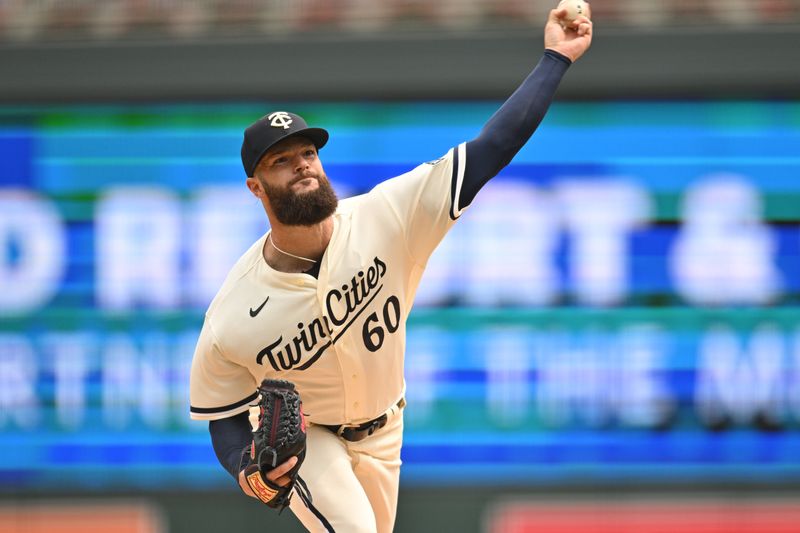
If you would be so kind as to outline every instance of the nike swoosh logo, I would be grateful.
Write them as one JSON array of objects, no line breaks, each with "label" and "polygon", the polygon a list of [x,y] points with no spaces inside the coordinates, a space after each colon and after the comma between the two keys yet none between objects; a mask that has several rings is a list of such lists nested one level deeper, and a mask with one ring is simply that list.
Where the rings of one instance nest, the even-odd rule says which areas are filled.
[{"label": "nike swoosh logo", "polygon": [[253,308],[250,308],[249,312],[251,317],[256,317],[263,308],[268,301],[269,299],[269,295],[264,302],[258,307],[254,310]]}]

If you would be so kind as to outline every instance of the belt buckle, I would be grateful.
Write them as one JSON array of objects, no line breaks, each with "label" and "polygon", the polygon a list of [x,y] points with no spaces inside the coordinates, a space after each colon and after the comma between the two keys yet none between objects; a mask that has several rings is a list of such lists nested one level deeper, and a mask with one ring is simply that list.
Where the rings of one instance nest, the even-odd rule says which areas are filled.
[{"label": "belt buckle", "polygon": [[386,415],[382,415],[382,416],[375,419],[370,422],[368,426],[363,429],[367,432],[367,436],[370,436],[384,425],[387,418]]},{"label": "belt buckle", "polygon": [[344,427],[341,432],[340,436],[344,439],[350,442],[356,442],[360,441],[364,439],[368,436],[365,431],[356,427]]},{"label": "belt buckle", "polygon": [[384,413],[384,415],[358,426],[341,426],[337,432],[339,436],[351,442],[358,442],[372,435],[376,431],[384,426],[388,418]]}]

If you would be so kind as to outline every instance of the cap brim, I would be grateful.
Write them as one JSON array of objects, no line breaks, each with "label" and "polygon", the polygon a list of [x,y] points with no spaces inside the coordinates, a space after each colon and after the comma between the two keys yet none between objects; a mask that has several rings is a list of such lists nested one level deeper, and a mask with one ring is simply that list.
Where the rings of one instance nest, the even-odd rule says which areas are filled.
[{"label": "cap brim", "polygon": [[258,165],[269,150],[277,144],[287,139],[300,136],[308,138],[316,147],[318,150],[325,146],[329,138],[329,134],[326,129],[310,127],[312,128],[306,128],[296,131],[277,140],[262,150],[262,151],[258,156],[253,166],[250,170],[249,176],[253,176]]}]

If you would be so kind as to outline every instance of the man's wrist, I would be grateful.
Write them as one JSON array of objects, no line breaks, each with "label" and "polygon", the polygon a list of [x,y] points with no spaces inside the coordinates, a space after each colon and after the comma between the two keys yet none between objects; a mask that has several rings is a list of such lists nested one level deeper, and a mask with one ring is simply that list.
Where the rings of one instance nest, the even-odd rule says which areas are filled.
[{"label": "man's wrist", "polygon": [[546,48],[544,52],[545,56],[547,56],[559,61],[561,61],[570,66],[573,62],[569,57],[558,51],[552,48]]},{"label": "man's wrist", "polygon": [[257,496],[255,495],[246,479],[245,472],[246,467],[251,463],[250,450],[252,445],[248,445],[242,450],[240,459],[238,476],[238,480],[240,487],[245,494],[256,499]]}]

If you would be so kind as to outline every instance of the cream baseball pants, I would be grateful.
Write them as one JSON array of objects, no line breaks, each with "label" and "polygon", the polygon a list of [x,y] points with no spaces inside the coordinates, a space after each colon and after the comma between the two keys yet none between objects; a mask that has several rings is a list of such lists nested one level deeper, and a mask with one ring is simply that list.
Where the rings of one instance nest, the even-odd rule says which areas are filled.
[{"label": "cream baseball pants", "polygon": [[290,509],[310,532],[365,533],[389,533],[393,530],[397,505],[403,425],[402,407],[394,406],[387,413],[388,419],[386,425],[367,438],[357,442],[346,441],[325,427],[311,424],[307,430],[307,447],[306,456],[298,474],[304,483],[298,482],[291,500]]}]

